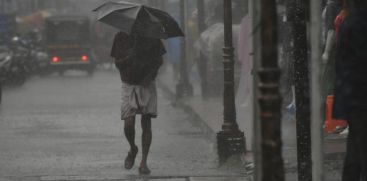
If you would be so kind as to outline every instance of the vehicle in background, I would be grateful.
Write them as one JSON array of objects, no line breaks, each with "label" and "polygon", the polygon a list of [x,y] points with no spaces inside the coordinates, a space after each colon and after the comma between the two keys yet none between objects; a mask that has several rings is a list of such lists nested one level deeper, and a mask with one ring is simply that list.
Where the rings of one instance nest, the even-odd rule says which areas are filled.
[{"label": "vehicle in background", "polygon": [[93,59],[92,54],[90,36],[90,24],[89,20],[87,16],[63,15],[59,15],[46,18],[45,23],[44,29],[44,33],[45,45],[47,53],[49,57],[49,61],[47,69],[52,72],[57,71],[61,76],[65,70],[72,69],[76,69],[83,70],[87,71],[89,75],[93,75],[95,68],[95,63]]}]

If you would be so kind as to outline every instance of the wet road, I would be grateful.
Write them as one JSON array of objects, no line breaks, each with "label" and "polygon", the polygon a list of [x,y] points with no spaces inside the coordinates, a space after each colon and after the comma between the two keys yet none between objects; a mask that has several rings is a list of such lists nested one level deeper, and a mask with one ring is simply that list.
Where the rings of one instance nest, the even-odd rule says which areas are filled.
[{"label": "wet road", "polygon": [[[120,99],[120,81],[117,73],[109,72],[98,72],[93,77],[89,77],[80,72],[68,72],[62,77],[56,75],[40,78],[36,77],[31,79],[23,86],[19,88],[5,88],[3,96],[3,102],[0,109],[0,178],[41,178],[45,180],[57,180],[58,176],[117,178],[127,178],[137,176],[138,171],[136,166],[130,172],[123,169],[123,161],[129,148],[123,134],[123,122],[119,119]],[[187,120],[190,116],[172,106],[169,100],[162,91],[159,91],[159,117],[153,121],[153,140],[149,162],[154,177],[174,177],[222,175],[236,174],[239,170],[217,169],[215,148],[213,144],[205,139],[199,128],[193,127]],[[137,121],[137,144],[140,145],[140,123]],[[139,153],[136,163],[139,163],[140,155]]]}]

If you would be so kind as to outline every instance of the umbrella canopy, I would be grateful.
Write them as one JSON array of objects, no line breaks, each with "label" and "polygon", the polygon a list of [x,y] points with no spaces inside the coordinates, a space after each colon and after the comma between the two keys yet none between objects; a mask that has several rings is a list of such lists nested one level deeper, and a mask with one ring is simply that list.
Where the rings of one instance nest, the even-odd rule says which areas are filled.
[{"label": "umbrella canopy", "polygon": [[92,11],[98,12],[97,19],[102,22],[117,28],[124,32],[129,34],[136,33],[141,36],[164,39],[180,36],[185,36],[176,21],[166,12],[139,4],[130,3],[122,1],[118,2],[106,2]]}]

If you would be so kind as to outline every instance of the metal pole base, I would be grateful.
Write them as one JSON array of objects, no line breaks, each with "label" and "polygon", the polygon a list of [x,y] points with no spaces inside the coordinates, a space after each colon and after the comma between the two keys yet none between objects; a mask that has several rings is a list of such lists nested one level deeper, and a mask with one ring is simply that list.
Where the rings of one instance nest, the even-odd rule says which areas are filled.
[{"label": "metal pole base", "polygon": [[177,98],[188,97],[193,96],[193,86],[189,83],[185,83],[181,81],[176,85],[176,94]]},{"label": "metal pole base", "polygon": [[246,149],[246,141],[244,136],[244,132],[240,131],[232,132],[222,131],[221,131],[217,133],[217,142],[218,148],[219,164],[221,165],[231,156],[236,154],[240,154],[245,153]]}]

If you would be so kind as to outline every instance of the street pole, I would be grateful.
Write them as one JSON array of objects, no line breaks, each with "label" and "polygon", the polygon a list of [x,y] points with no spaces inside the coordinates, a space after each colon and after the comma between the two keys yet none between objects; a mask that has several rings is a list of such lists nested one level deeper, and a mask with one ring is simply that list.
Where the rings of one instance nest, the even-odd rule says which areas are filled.
[{"label": "street pole", "polygon": [[311,127],[312,125],[311,134],[312,162],[313,163],[312,170],[312,181],[323,181],[324,177],[323,172],[324,172],[323,151],[323,122],[321,114],[322,106],[320,88],[320,71],[321,45],[321,22],[320,24],[321,16],[321,4],[319,0],[311,0],[310,6],[311,16],[311,54],[311,118],[312,116]]},{"label": "street pole", "polygon": [[149,6],[154,7],[154,0],[148,0],[147,3]]},{"label": "street pole", "polygon": [[157,0],[157,5],[159,9],[164,10],[165,8],[165,2],[167,1],[163,0]]},{"label": "street pole", "polygon": [[[261,134],[261,123],[259,115],[260,115],[259,110],[259,104],[257,100],[258,96],[258,75],[254,73],[253,78],[253,89],[252,93],[253,119],[254,125],[253,123],[254,135],[253,143],[254,153],[254,181],[262,181],[262,154],[261,139],[262,141]],[[258,72],[259,66],[260,61],[261,63],[261,33],[257,27],[260,27],[261,21],[261,2],[257,0],[249,0],[249,10],[250,18],[252,26],[251,32],[253,36],[251,37],[252,39],[253,55],[251,60],[253,64],[253,72]]]},{"label": "street pole", "polygon": [[152,7],[156,8],[160,8],[158,6],[158,1],[156,0],[148,0],[148,3],[147,4]]},{"label": "street pole", "polygon": [[[193,94],[193,88],[189,81],[187,70],[186,53],[186,38],[182,36],[181,41],[181,48],[180,55],[181,53],[180,66],[180,75],[178,84],[176,86],[176,94],[177,98],[181,98],[187,96],[192,96]],[[186,29],[186,24],[185,11],[186,5],[185,0],[181,0],[179,1],[180,11],[180,18],[181,28],[184,32]]]},{"label": "street pole", "polygon": [[39,0],[35,0],[35,9],[36,11],[39,10]]},{"label": "street pole", "polygon": [[[258,75],[254,73],[253,78],[253,82],[252,101],[253,111],[252,115],[254,124],[253,123],[254,135],[253,141],[254,155],[254,181],[262,181],[262,154],[261,139],[262,141],[261,134],[261,124],[259,116],[259,105],[257,100],[258,96]],[[249,0],[249,13],[252,26],[251,32],[253,36],[252,35],[251,39],[253,50],[252,49],[253,55],[251,60],[253,65],[253,72],[258,72],[259,64],[261,60],[261,33],[257,27],[260,27],[261,19],[261,2],[257,0]]]},{"label": "street pole", "polygon": [[223,164],[230,156],[235,155],[242,154],[246,151],[245,145],[245,141],[244,132],[240,131],[237,124],[236,119],[235,99],[234,82],[234,52],[232,34],[232,0],[224,0],[223,9],[224,7],[224,42],[223,55],[224,77],[224,95],[223,93],[224,121],[221,131],[217,133],[218,152],[220,164]]},{"label": "street pole", "polygon": [[258,96],[259,100],[261,125],[262,167],[262,181],[284,181],[284,169],[282,155],[281,126],[281,104],[282,100],[279,89],[279,83],[281,71],[278,66],[277,25],[276,0],[261,0],[261,24],[260,28],[261,34],[261,65],[258,72],[259,78],[259,82],[258,87],[260,91]]},{"label": "street pole", "polygon": [[[200,52],[199,61],[199,65],[198,63],[201,80],[201,87],[202,95],[205,99],[207,96],[207,61],[205,56]],[[198,27],[200,35],[206,28],[205,21],[206,14],[205,13],[204,1],[202,0],[197,0],[198,19]]]},{"label": "street pole", "polygon": [[36,1],[38,0],[32,0],[31,3],[32,8],[31,6],[31,12],[37,11],[36,10]]},{"label": "street pole", "polygon": [[161,9],[159,1],[160,2],[159,0],[154,0],[154,7],[160,9]]},{"label": "street pole", "polygon": [[291,1],[288,10],[291,10],[289,17],[294,17],[291,19],[294,38],[294,50],[293,48],[295,62],[294,63],[295,92],[296,102],[296,121],[297,143],[297,152],[298,174],[298,181],[312,181],[311,142],[311,129],[310,98],[309,63],[308,54],[307,31],[307,13],[306,13],[309,6],[308,1],[295,0],[297,1]]}]

